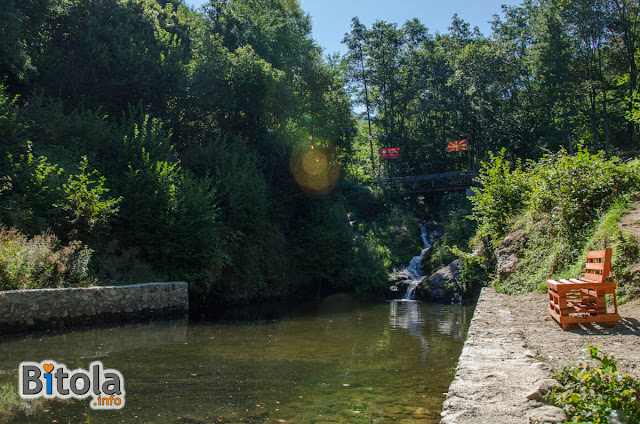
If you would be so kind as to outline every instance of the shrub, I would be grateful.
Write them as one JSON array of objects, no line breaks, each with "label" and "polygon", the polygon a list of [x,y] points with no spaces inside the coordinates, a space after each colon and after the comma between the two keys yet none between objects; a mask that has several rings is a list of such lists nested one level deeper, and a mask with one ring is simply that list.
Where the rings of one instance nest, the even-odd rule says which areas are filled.
[{"label": "shrub", "polygon": [[29,238],[14,229],[7,229],[3,227],[0,230],[0,290],[29,289],[52,287],[84,286],[90,283],[88,268],[92,250],[82,245],[81,241],[73,241],[63,247],[54,235],[46,233]]},{"label": "shrub", "polygon": [[556,379],[562,384],[562,388],[553,389],[546,397],[546,401],[565,410],[570,422],[607,423],[612,415],[626,416],[627,420],[622,422],[640,422],[640,383],[628,375],[617,371],[616,359],[601,352],[595,347],[587,346],[591,361],[572,366],[568,366],[556,373]]},{"label": "shrub", "polygon": [[7,205],[0,209],[0,220],[3,224],[11,226],[30,234],[37,234],[53,228],[59,236],[66,240],[80,239],[86,241],[88,236],[96,230],[109,228],[109,219],[117,212],[120,199],[110,198],[105,195],[110,191],[104,186],[105,178],[99,175],[97,170],[89,171],[86,157],[81,158],[78,174],[69,174],[66,178],[64,169],[56,164],[52,164],[47,157],[35,155],[31,152],[31,146],[28,142],[26,154],[16,155],[8,154],[9,168],[7,174],[3,176],[0,198]]},{"label": "shrub", "polygon": [[476,230],[476,223],[468,217],[472,211],[472,205],[469,199],[464,194],[458,193],[448,193],[442,197],[437,209],[442,221],[442,235],[429,251],[422,263],[422,275],[429,275],[457,259],[456,255],[452,251],[452,246],[460,246],[464,249],[468,245],[471,238]]},{"label": "shrub", "polygon": [[63,199],[53,207],[58,207],[64,214],[61,226],[65,228],[64,232],[74,238],[86,239],[89,234],[97,230],[105,230],[109,228],[109,220],[118,210],[117,206],[122,198],[104,198],[110,190],[104,186],[105,178],[99,175],[98,170],[88,171],[88,162],[86,156],[83,156],[79,166],[79,173],[70,175],[67,182],[62,185]]},{"label": "shrub", "polygon": [[507,230],[509,219],[517,212],[523,208],[529,189],[527,175],[523,170],[520,161],[517,161],[514,170],[505,156],[505,148],[497,155],[490,153],[490,160],[482,164],[477,181],[481,188],[472,187],[476,195],[470,198],[473,205],[473,219],[479,223],[478,236],[489,235],[494,240],[499,240]]},{"label": "shrub", "polygon": [[530,172],[531,188],[528,203],[530,210],[535,213],[547,215],[560,236],[571,242],[579,241],[584,238],[596,218],[610,207],[617,195],[638,186],[640,178],[629,166],[622,164],[616,159],[607,159],[602,151],[594,156],[582,148],[572,157],[563,151],[554,155],[547,155],[536,164]]},{"label": "shrub", "polygon": [[61,188],[63,181],[63,170],[55,164],[51,164],[46,157],[34,155],[31,151],[31,145],[27,144],[27,154],[16,155],[8,154],[9,168],[4,176],[5,188],[0,194],[0,199],[4,203],[0,211],[0,223],[17,228],[29,234],[38,234],[52,227],[51,221],[55,214],[51,206],[61,199]]},{"label": "shrub", "polygon": [[582,273],[588,250],[599,250],[609,247],[613,249],[612,266],[614,280],[617,284],[617,292],[620,303],[640,295],[640,272],[637,267],[640,255],[640,245],[633,235],[623,231],[618,227],[618,223],[623,213],[628,210],[631,202],[635,200],[634,196],[627,195],[620,197],[598,222],[592,235],[587,241],[581,257],[570,272],[574,276]]},{"label": "shrub", "polygon": [[[480,225],[475,238],[493,249],[501,242],[506,232],[519,232],[518,253],[519,259],[514,273],[504,281],[496,281],[496,289],[510,293],[521,293],[541,287],[545,280],[554,276],[565,277],[575,277],[578,264],[581,268],[585,262],[580,257],[583,252],[612,246],[623,263],[633,262],[632,258],[637,255],[637,247],[628,236],[611,228],[616,227],[617,219],[608,217],[607,231],[598,230],[599,234],[596,240],[588,243],[602,216],[624,197],[640,188],[640,177],[638,160],[622,163],[617,159],[606,159],[602,153],[593,155],[581,148],[573,157],[562,151],[556,154],[547,154],[538,162],[529,162],[525,170],[517,163],[514,171],[505,161],[503,153],[492,157],[490,162],[483,165],[480,178],[481,186],[473,200],[473,217]],[[633,285],[625,283],[631,289]]]},{"label": "shrub", "polygon": [[363,292],[383,287],[388,281],[388,270],[391,266],[391,251],[384,245],[380,241],[372,231],[369,232],[357,238],[354,244],[354,251],[352,265],[349,269],[351,281],[356,292]]},{"label": "shrub", "polygon": [[498,155],[491,154],[489,162],[483,163],[478,180],[481,188],[474,188],[476,195],[471,198],[473,205],[472,217],[479,223],[478,236],[488,236],[495,242],[499,241],[509,229],[509,225],[519,213],[533,215],[537,218],[548,218],[550,226],[556,234],[570,242],[582,241],[589,231],[594,220],[610,207],[618,195],[640,188],[640,175],[638,171],[638,160],[623,165],[617,158],[607,159],[602,152],[594,155],[581,148],[573,157],[564,151],[554,154],[547,154],[537,162],[529,162],[526,170],[517,161],[514,170],[506,159],[504,150]]}]

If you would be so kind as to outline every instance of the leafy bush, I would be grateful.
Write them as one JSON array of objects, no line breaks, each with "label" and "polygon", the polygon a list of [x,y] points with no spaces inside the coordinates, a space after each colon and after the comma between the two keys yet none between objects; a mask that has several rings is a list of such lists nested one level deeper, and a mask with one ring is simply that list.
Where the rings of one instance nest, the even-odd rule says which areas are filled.
[{"label": "leafy bush", "polygon": [[620,164],[617,159],[607,159],[602,151],[594,156],[581,147],[573,157],[563,152],[553,155],[547,155],[534,165],[530,173],[531,189],[528,193],[528,207],[535,213],[547,215],[558,234],[571,242],[578,241],[584,238],[596,218],[610,207],[616,196],[640,185],[640,175],[632,171],[632,165]]},{"label": "leafy bush", "polygon": [[492,155],[489,162],[483,163],[478,180],[481,188],[474,188],[476,195],[471,198],[473,205],[473,217],[479,224],[478,236],[489,235],[494,242],[501,240],[518,213],[531,214],[538,218],[545,218],[557,236],[562,237],[571,242],[575,242],[585,238],[595,218],[608,209],[618,195],[640,187],[640,176],[637,161],[624,164],[615,158],[607,159],[602,151],[594,156],[581,147],[578,152],[572,156],[563,151],[556,154],[547,154],[537,162],[529,162],[525,170],[517,161],[514,170],[505,158],[504,150],[498,155]]},{"label": "leafy bush", "polygon": [[490,154],[489,162],[483,162],[477,181],[481,188],[472,187],[476,195],[470,198],[473,205],[473,219],[479,223],[478,236],[488,235],[498,241],[507,231],[509,219],[517,212],[524,207],[527,195],[530,190],[526,173],[523,171],[520,161],[517,161],[514,170],[505,156],[505,148],[498,155]]},{"label": "leafy bush", "polygon": [[464,248],[468,245],[476,230],[476,223],[468,217],[472,211],[472,204],[465,194],[457,193],[449,193],[444,195],[438,204],[437,211],[441,218],[442,224],[442,235],[429,251],[422,263],[422,275],[429,275],[457,259],[451,248],[458,245]]},{"label": "leafy bush", "polygon": [[38,234],[48,229],[51,225],[54,213],[52,205],[61,200],[61,189],[64,179],[63,171],[58,165],[50,163],[46,157],[34,155],[31,151],[31,145],[27,144],[27,154],[16,155],[8,154],[9,167],[4,175],[7,189],[0,192],[0,199],[4,205],[0,210],[0,222],[5,225],[17,228],[29,234]]},{"label": "leafy bush", "polygon": [[109,220],[118,210],[117,206],[122,198],[104,198],[110,190],[104,186],[105,182],[105,177],[99,175],[98,170],[88,171],[88,162],[86,156],[83,156],[79,166],[79,173],[70,175],[67,182],[62,185],[62,202],[52,205],[61,209],[64,214],[62,226],[66,227],[64,233],[69,235],[73,238],[78,238],[86,240],[88,235],[97,230],[105,230],[109,228]]},{"label": "leafy bush", "polygon": [[391,266],[391,252],[375,235],[371,230],[370,232],[358,237],[354,245],[354,253],[352,266],[350,268],[350,279],[356,292],[362,292],[383,287],[388,281],[388,270]]},{"label": "leafy bush", "polygon": [[110,190],[104,186],[105,178],[100,175],[97,170],[89,171],[87,157],[82,157],[78,174],[69,174],[65,182],[65,170],[58,165],[50,163],[48,157],[35,155],[31,151],[31,145],[27,143],[27,153],[15,156],[8,154],[9,168],[5,178],[5,189],[0,192],[0,199],[7,205],[0,210],[0,221],[4,224],[17,228],[30,234],[37,234],[52,228],[63,238],[67,240],[79,239],[84,240],[96,230],[108,229],[110,220],[118,210],[117,205],[121,199],[110,198],[106,196]]},{"label": "leafy bush", "polygon": [[29,238],[14,229],[0,228],[0,290],[27,289],[54,287],[84,286],[90,284],[88,269],[89,261],[93,251],[78,241],[73,241],[63,247],[54,235],[47,233]]},{"label": "leafy bush", "polygon": [[617,371],[616,359],[599,351],[596,347],[587,346],[591,361],[567,367],[556,373],[556,378],[563,387],[554,389],[546,396],[546,401],[565,410],[571,422],[607,423],[612,415],[625,416],[629,420],[623,422],[640,422],[640,383],[628,375]]},{"label": "leafy bush", "polygon": [[[542,287],[545,280],[554,276],[574,277],[583,271],[575,267],[583,267],[584,259],[580,256],[587,251],[607,247],[615,247],[617,257],[624,263],[633,262],[632,256],[636,251],[630,238],[611,229],[617,225],[615,219],[607,226],[610,230],[598,236],[598,241],[587,243],[598,225],[600,218],[622,198],[640,188],[640,177],[637,160],[622,164],[618,159],[606,159],[603,153],[593,155],[581,147],[573,157],[562,151],[556,154],[547,154],[539,162],[529,162],[524,170],[518,163],[512,172],[502,153],[492,157],[490,162],[483,165],[480,178],[482,186],[472,200],[473,206],[472,217],[480,224],[475,239],[491,247],[491,251],[498,246],[507,232],[519,238],[517,242],[519,259],[514,273],[503,281],[496,281],[496,289],[510,293],[521,293]],[[495,260],[492,252],[486,259]],[[625,236],[628,241],[619,243]]]}]

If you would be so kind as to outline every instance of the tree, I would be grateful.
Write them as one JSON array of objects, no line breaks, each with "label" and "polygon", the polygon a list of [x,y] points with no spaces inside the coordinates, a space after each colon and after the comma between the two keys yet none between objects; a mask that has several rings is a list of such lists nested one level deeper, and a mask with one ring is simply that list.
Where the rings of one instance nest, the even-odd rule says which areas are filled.
[{"label": "tree", "polygon": [[551,99],[559,98],[562,114],[564,135],[566,139],[566,146],[571,154],[573,154],[573,144],[571,130],[569,122],[569,98],[573,82],[573,74],[574,49],[572,43],[562,19],[562,6],[558,0],[542,0],[536,9],[533,26],[533,33],[535,41],[531,48],[530,63],[531,68],[537,75],[539,79],[538,83],[543,86],[547,96]]},{"label": "tree", "polygon": [[357,85],[361,84],[363,89],[362,94],[356,89],[356,99],[363,99],[364,103],[368,127],[368,135],[370,151],[371,174],[375,174],[375,161],[374,156],[371,109],[372,106],[370,101],[369,94],[368,81],[370,77],[366,59],[367,55],[365,43],[368,41],[368,32],[366,28],[357,17],[353,17],[351,25],[351,33],[346,33],[342,43],[347,45],[349,51],[346,57],[346,64],[352,71],[350,77],[351,82]]}]

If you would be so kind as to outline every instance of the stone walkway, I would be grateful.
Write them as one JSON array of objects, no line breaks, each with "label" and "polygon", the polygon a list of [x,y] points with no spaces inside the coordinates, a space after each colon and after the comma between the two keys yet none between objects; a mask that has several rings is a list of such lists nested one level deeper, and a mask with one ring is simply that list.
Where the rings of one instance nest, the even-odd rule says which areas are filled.
[{"label": "stone walkway", "polygon": [[526,347],[524,337],[514,324],[514,320],[510,309],[492,288],[484,288],[480,296],[463,350],[457,367],[456,376],[450,386],[448,394],[443,406],[442,424],[476,424],[480,423],[501,424],[530,423],[563,423],[567,418],[561,409],[540,403],[541,395],[558,382],[551,380],[551,370],[547,365],[535,359],[535,352]]}]

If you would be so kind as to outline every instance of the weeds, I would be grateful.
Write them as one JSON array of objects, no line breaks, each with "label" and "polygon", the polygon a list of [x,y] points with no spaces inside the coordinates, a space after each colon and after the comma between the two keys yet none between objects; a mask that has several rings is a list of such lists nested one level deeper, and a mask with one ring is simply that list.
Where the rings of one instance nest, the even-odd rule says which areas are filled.
[{"label": "weeds", "polygon": [[72,241],[65,246],[61,245],[56,236],[46,232],[40,235],[29,238],[14,229],[0,228],[0,290],[25,289],[33,289],[51,287],[85,286],[90,283],[88,268],[92,250],[85,246],[80,241]]}]

